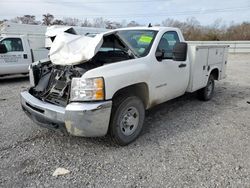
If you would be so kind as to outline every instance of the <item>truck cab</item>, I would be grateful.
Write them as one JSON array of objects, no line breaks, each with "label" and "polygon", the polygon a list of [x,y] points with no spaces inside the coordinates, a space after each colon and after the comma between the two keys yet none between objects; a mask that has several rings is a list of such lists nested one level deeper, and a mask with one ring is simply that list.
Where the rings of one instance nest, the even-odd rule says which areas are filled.
[{"label": "truck cab", "polygon": [[[155,40],[151,53],[152,60],[147,63],[151,64],[151,71],[158,74],[151,74],[152,85],[150,89],[152,93],[150,104],[152,106],[174,98],[184,94],[188,85],[189,81],[189,71],[190,65],[188,56],[183,55],[187,58],[182,59],[181,61],[174,57],[173,49],[176,44],[180,44],[185,41],[182,34],[180,30],[176,28],[163,28],[165,29],[160,29]],[[187,52],[184,48],[184,54],[187,54]]]}]

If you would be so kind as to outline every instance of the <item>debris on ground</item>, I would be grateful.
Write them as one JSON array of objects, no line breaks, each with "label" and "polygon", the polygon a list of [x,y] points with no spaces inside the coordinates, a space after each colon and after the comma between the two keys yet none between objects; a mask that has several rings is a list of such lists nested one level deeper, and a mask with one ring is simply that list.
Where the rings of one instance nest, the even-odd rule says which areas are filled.
[{"label": "debris on ground", "polygon": [[59,168],[61,167],[57,168],[54,172],[52,176],[56,177],[59,176],[65,175],[70,173],[70,171],[64,168]]}]

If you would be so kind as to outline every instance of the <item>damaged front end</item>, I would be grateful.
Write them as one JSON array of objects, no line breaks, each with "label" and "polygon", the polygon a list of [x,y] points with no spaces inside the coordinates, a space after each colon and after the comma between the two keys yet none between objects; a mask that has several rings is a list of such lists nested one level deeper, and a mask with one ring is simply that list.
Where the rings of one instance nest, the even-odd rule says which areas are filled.
[{"label": "damaged front end", "polygon": [[[51,46],[48,61],[35,63],[31,67],[31,78],[33,78],[32,85],[30,89],[30,94],[40,100],[60,106],[65,106],[69,103],[72,83],[72,79],[82,77],[83,74],[88,71],[111,63],[121,62],[133,59],[147,56],[150,50],[157,32],[153,30],[126,30],[115,30],[100,34],[93,37],[69,34],[64,32],[56,36]],[[80,97],[80,102],[86,101]]]},{"label": "damaged front end", "polygon": [[[75,102],[76,95],[71,95],[74,88],[78,89],[74,83],[80,79],[82,82],[81,76],[87,71],[95,67],[91,64],[85,63],[80,65],[64,66],[52,64],[50,61],[34,64],[30,68],[30,81],[32,85],[28,91],[21,92],[21,103],[24,111],[34,122],[43,127],[55,129],[65,130],[72,135],[77,136],[91,137],[104,136],[107,132],[108,128],[112,104],[111,100],[108,101],[102,100],[91,102],[84,100],[78,101],[79,97]],[[76,93],[80,93],[77,90]],[[87,91],[89,89],[88,85]]]},{"label": "damaged front end", "polygon": [[66,66],[54,65],[50,62],[47,62],[42,64],[36,65],[31,67],[33,74],[33,78],[35,79],[31,82],[34,82],[35,86],[30,88],[29,93],[30,91],[30,94],[39,99],[59,106],[66,106],[69,102],[71,83],[72,78],[77,77],[81,77],[87,70],[79,67],[71,66]]},{"label": "damaged front end", "polygon": [[[135,58],[135,56],[121,39],[114,33],[109,34],[100,38],[100,35],[97,39],[93,39],[90,37],[80,37],[79,40],[74,35],[73,37],[77,39],[76,46],[84,39],[88,43],[92,41],[99,47],[97,48],[95,47],[88,49],[84,47],[81,58],[69,49],[66,54],[65,49],[68,49],[67,45],[62,45],[60,40],[60,36],[56,38],[55,46],[52,45],[52,51],[50,54],[50,60],[43,62],[34,63],[34,64],[30,66],[30,77],[32,86],[29,91],[31,95],[32,95],[38,99],[56,105],[65,107],[70,101],[70,97],[72,81],[73,78],[80,78],[83,74],[89,70],[108,64],[127,60]],[[66,58],[61,58],[58,54],[60,54]],[[63,38],[64,36],[70,34],[63,34]],[[78,47],[81,48],[82,45]],[[70,45],[72,45],[70,41]]]},{"label": "damaged front end", "polygon": [[[21,103],[24,111],[34,122],[43,127],[55,129],[65,130],[72,135],[77,136],[92,137],[103,136],[107,133],[108,129],[112,105],[112,101],[101,100],[93,102],[86,101],[87,98],[79,98],[76,94],[81,94],[82,97],[82,91],[78,92],[79,87],[75,84],[78,80],[82,81],[81,76],[87,71],[98,66],[94,63],[86,63],[79,65],[55,65],[48,61],[33,64],[30,68],[30,81],[32,85],[28,91],[21,92]],[[75,87],[76,89],[75,95],[71,95]],[[86,91],[89,92],[89,85],[85,84],[88,86]],[[79,99],[84,99],[80,101]]]},{"label": "damaged front end", "polygon": [[65,33],[56,37],[50,49],[49,59],[33,63],[30,67],[30,80],[31,86],[28,91],[21,92],[21,100],[22,108],[33,121],[42,126],[55,128],[62,127],[66,128],[69,133],[76,136],[92,137],[103,136],[107,133],[110,119],[112,104],[112,100],[107,100],[105,94],[105,78],[103,74],[98,77],[90,77],[84,76],[86,72],[108,64],[122,62],[140,57],[144,57],[148,54],[156,32],[152,31],[141,31],[113,31],[109,33],[101,34],[94,37],[78,36]]}]

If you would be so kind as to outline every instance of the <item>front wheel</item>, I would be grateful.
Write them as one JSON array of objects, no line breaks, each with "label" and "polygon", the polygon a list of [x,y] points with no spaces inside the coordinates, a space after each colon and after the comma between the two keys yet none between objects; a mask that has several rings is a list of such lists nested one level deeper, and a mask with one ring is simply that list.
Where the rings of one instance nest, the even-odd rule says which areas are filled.
[{"label": "front wheel", "polygon": [[203,89],[198,90],[198,97],[200,100],[207,101],[211,99],[213,97],[214,93],[214,89],[215,83],[213,75],[210,75],[207,83],[206,87],[202,88]]},{"label": "front wheel", "polygon": [[136,139],[140,134],[142,130],[143,125],[145,116],[145,110],[143,102],[138,97],[134,96],[130,96],[128,97],[121,97],[114,99],[114,101],[111,118],[110,125],[110,134],[113,139],[117,144],[122,145],[122,146],[127,145]]}]

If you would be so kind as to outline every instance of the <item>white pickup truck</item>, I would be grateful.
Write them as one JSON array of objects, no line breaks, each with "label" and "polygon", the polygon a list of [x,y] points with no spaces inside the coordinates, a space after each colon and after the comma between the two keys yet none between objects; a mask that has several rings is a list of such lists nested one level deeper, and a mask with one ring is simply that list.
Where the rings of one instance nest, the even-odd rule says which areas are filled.
[{"label": "white pickup truck", "polygon": [[30,78],[31,86],[28,90],[21,92],[21,105],[28,116],[38,124],[48,128],[63,129],[72,135],[90,137],[105,136],[108,132],[115,142],[120,145],[127,145],[136,139],[142,130],[146,110],[156,105],[190,92],[198,91],[199,98],[205,101],[209,100],[213,97],[215,81],[225,78],[225,73],[227,61],[228,46],[194,46],[186,44],[181,32],[178,28],[158,27],[138,27],[113,30],[93,37],[64,35],[57,38],[51,48],[49,61],[40,61],[32,64],[30,68]]}]

